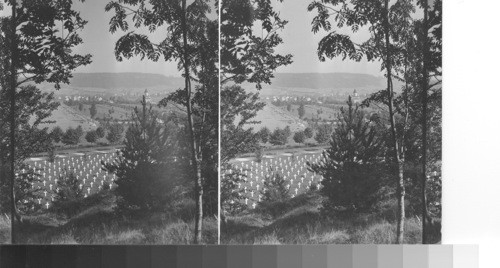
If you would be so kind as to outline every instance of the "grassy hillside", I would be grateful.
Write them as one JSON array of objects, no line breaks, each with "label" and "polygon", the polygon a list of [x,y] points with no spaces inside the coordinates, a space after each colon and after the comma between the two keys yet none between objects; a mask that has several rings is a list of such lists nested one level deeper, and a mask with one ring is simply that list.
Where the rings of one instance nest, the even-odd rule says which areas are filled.
[{"label": "grassy hillside", "polygon": [[289,125],[293,132],[302,130],[307,127],[307,123],[300,119],[299,118],[297,113],[290,112],[286,110],[276,106],[269,102],[267,102],[265,108],[258,112],[254,120],[260,122],[259,124],[253,125],[254,129],[258,131],[260,128],[265,127],[269,128],[271,131],[277,128],[283,128]]},{"label": "grassy hillside", "polygon": [[[387,244],[394,243],[395,237],[396,224],[390,215],[395,213],[394,208],[374,214],[336,215],[326,217],[320,214],[320,210],[323,197],[316,192],[310,192],[291,199],[279,209],[279,217],[272,217],[269,212],[259,207],[237,216],[227,217],[227,226],[222,226],[221,235],[221,243],[226,244],[348,244],[352,243],[359,244]],[[416,244],[421,243],[421,224],[418,218],[406,218],[405,229],[405,244]],[[439,235],[434,235],[433,242],[439,242]]]},{"label": "grassy hillside", "polygon": [[65,130],[70,127],[75,128],[81,125],[84,131],[95,130],[98,126],[98,122],[90,118],[90,115],[87,111],[87,115],[74,109],[73,108],[61,103],[57,110],[53,111],[51,116],[46,120],[51,121],[56,121],[52,123],[42,124],[41,127],[47,127],[51,129],[58,126]]}]

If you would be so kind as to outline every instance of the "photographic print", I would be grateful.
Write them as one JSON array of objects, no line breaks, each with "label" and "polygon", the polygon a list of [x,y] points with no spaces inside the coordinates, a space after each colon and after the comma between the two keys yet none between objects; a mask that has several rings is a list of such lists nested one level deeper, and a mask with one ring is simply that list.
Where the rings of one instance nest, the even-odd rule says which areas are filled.
[{"label": "photographic print", "polygon": [[218,89],[219,85],[218,54],[218,5],[215,1],[91,0],[50,0],[46,1],[2,0],[0,28],[0,217],[0,243],[25,244],[214,244],[218,238]]},{"label": "photographic print", "polygon": [[321,1],[221,0],[221,13],[221,244],[418,244],[441,243],[441,90],[442,4],[440,0],[383,0],[363,1],[349,0]]}]

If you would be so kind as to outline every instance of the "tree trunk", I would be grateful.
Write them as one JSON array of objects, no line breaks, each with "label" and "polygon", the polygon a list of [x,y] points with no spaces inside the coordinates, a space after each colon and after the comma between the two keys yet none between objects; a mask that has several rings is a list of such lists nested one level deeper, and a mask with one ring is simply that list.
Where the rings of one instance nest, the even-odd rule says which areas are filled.
[{"label": "tree trunk", "polygon": [[402,244],[404,240],[405,205],[404,167],[404,159],[402,156],[402,151],[399,145],[396,129],[394,106],[394,95],[392,81],[392,69],[391,62],[389,16],[389,1],[385,0],[385,20],[384,25],[386,52],[386,57],[385,61],[387,74],[387,86],[388,100],[389,116],[391,132],[395,161],[395,163],[398,169],[397,180],[398,217],[397,220],[397,235],[396,244]]},{"label": "tree trunk", "polygon": [[183,16],[182,20],[183,42],[184,55],[183,56],[184,60],[185,88],[187,96],[187,103],[186,105],[188,121],[188,129],[190,142],[192,163],[194,167],[195,183],[195,200],[196,204],[195,227],[194,239],[193,243],[197,244],[201,243],[202,237],[203,202],[203,191],[201,169],[201,154],[198,153],[199,151],[195,134],[191,103],[192,97],[192,93],[190,75],[190,61],[188,53],[187,28],[186,19],[187,14],[186,7],[186,0],[182,0],[182,4]]},{"label": "tree trunk", "polygon": [[428,101],[428,97],[427,88],[429,83],[428,74],[428,58],[429,56],[428,51],[429,49],[427,33],[428,29],[428,1],[426,0],[424,3],[424,11],[423,34],[424,41],[423,52],[422,84],[421,88],[422,92],[422,164],[422,175],[421,173],[422,187],[421,197],[422,199],[422,244],[427,244],[427,200],[426,195],[427,153],[427,119]]},{"label": "tree trunk", "polygon": [[11,82],[10,89],[10,102],[11,106],[10,113],[10,135],[11,133],[10,142],[10,169],[11,173],[10,184],[11,214],[11,243],[16,245],[16,238],[15,219],[18,218],[15,202],[15,146],[16,142],[15,137],[16,127],[15,112],[17,75],[16,68],[17,64],[16,23],[16,1],[11,1],[12,6],[11,27],[11,41],[10,54],[11,58],[10,75]]}]

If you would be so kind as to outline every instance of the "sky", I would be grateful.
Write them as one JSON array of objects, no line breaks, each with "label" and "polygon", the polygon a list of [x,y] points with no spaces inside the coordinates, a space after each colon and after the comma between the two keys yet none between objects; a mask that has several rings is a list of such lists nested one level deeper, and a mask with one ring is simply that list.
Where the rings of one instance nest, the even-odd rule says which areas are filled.
[{"label": "sky", "polygon": [[[283,39],[284,43],[279,46],[277,50],[281,53],[293,55],[293,63],[287,66],[278,68],[277,72],[286,72],[299,73],[304,72],[309,73],[313,72],[322,73],[340,72],[357,73],[364,73],[378,76],[383,74],[380,71],[380,63],[368,62],[366,60],[359,62],[352,61],[347,59],[343,61],[339,58],[331,60],[327,58],[325,62],[320,62],[317,55],[317,46],[322,37],[328,34],[324,31],[320,31],[315,34],[311,31],[311,23],[317,11],[308,12],[307,7],[310,1],[296,0],[290,0],[275,5],[276,11],[280,12],[280,17],[289,21],[280,34]],[[366,40],[369,36],[367,30],[360,29],[354,40],[358,42]],[[345,29],[338,32],[349,33]]]},{"label": "sky", "polygon": [[[114,47],[115,43],[125,32],[119,30],[112,35],[109,31],[109,20],[114,15],[114,11],[105,12],[104,7],[110,1],[98,0],[87,0],[83,3],[75,1],[75,9],[80,11],[82,18],[88,21],[87,25],[80,33],[84,43],[76,48],[74,52],[85,54],[89,53],[93,55],[91,64],[83,67],[79,67],[75,72],[136,72],[162,74],[168,76],[180,76],[180,72],[177,69],[177,65],[173,62],[166,62],[161,59],[155,62],[145,59],[141,61],[139,57],[135,57],[130,59],[125,59],[121,62],[117,61],[114,55]],[[162,40],[162,31],[158,31],[150,36],[152,40]],[[134,30],[131,26],[129,30]]]},{"label": "sky", "polygon": [[[328,59],[324,62],[319,61],[316,51],[319,40],[328,33],[321,31],[315,34],[311,30],[311,22],[317,11],[308,12],[307,7],[310,1],[296,0],[274,2],[275,7],[283,19],[288,20],[288,23],[280,33],[283,39],[284,43],[277,47],[277,52],[284,54],[293,54],[293,64],[278,68],[277,73],[328,73],[335,72],[364,73],[378,76],[383,75],[380,70],[380,62],[368,62],[364,60],[357,62],[347,59],[342,62],[342,58]],[[109,21],[115,11],[105,12],[104,8],[108,0],[87,0],[83,3],[74,1],[75,9],[81,12],[81,17],[89,22],[80,33],[84,43],[75,49],[76,53],[85,54],[89,53],[93,55],[91,64],[78,68],[75,72],[140,72],[160,74],[171,76],[181,76],[174,62],[166,62],[161,58],[157,63],[146,59],[142,61],[137,57],[118,62],[114,55],[114,44],[125,33],[119,30],[112,35],[109,31]],[[356,42],[361,42],[367,39],[369,35],[367,29],[360,29],[353,38]],[[152,40],[162,40],[162,32],[158,31],[151,34],[144,30],[139,30],[140,33],[147,33]],[[340,33],[350,33],[348,29],[339,29]]]}]

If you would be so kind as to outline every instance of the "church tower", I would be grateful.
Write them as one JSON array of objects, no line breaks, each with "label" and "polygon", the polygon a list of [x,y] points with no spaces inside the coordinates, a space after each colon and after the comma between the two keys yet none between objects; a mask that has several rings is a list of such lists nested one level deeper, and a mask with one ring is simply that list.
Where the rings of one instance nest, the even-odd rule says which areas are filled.
[{"label": "church tower", "polygon": [[146,89],[144,93],[146,103],[152,103],[152,101],[148,91],[148,89]]}]

